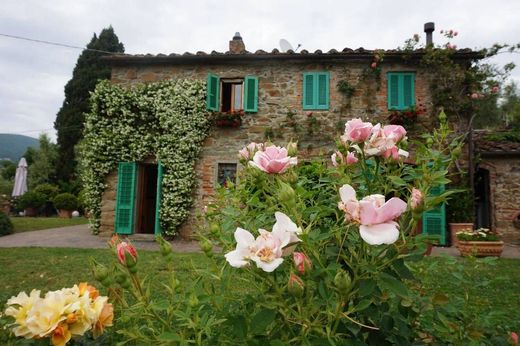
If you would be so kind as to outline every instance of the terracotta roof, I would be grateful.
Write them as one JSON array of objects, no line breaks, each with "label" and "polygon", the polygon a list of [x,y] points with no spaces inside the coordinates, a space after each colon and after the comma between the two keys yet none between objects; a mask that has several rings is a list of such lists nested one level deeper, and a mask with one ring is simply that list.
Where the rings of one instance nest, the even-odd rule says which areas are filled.
[{"label": "terracotta roof", "polygon": [[488,138],[485,137],[494,134],[499,134],[507,131],[496,131],[478,130],[474,130],[474,136],[475,150],[484,156],[501,155],[520,155],[520,143],[511,141],[503,140],[499,141],[486,139]]},{"label": "terracotta roof", "polygon": [[[280,52],[277,48],[269,52],[262,50],[258,50],[253,53],[246,51],[242,53],[221,52],[213,51],[209,53],[201,51],[194,53],[186,52],[182,54],[170,53],[172,54],[138,54],[134,55],[126,54],[121,54],[106,56],[102,58],[113,65],[141,64],[169,64],[182,63],[205,62],[245,61],[266,60],[330,60],[334,59],[339,60],[371,60],[376,50],[367,50],[361,47],[357,49],[344,48],[341,52],[334,49],[324,52],[321,50],[317,50],[310,52],[304,49],[298,52],[290,50],[286,52]],[[400,59],[405,56],[409,56],[419,58],[424,54],[425,49],[419,49],[411,52],[407,52],[399,50],[378,50],[378,52],[382,52],[385,60],[391,60]],[[484,57],[483,53],[472,50],[468,49],[460,49],[454,52],[454,58],[461,59],[480,59]]]}]

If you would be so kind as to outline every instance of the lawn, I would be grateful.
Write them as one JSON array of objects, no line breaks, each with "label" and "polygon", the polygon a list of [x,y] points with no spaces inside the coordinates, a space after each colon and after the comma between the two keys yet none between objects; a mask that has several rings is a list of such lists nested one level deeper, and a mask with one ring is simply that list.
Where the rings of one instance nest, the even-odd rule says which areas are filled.
[{"label": "lawn", "polygon": [[63,227],[84,224],[88,223],[87,219],[83,217],[73,218],[44,217],[10,217],[14,227],[14,233],[18,233],[23,232],[39,230],[53,228]]},{"label": "lawn", "polygon": [[[463,288],[468,289],[474,303],[466,308],[477,314],[486,312],[491,308],[504,314],[499,324],[520,331],[520,321],[517,317],[520,310],[520,259],[500,259],[493,265],[482,263],[476,264],[472,260],[460,259],[468,276],[463,282],[445,278],[453,277],[453,258],[426,258],[424,262],[416,267],[418,275],[423,280],[426,290],[433,292],[442,292],[451,298],[463,296]],[[93,257],[101,263],[107,264],[113,258],[109,250],[38,248],[8,248],[0,250],[0,309],[8,298],[23,290],[28,292],[35,287],[43,291],[69,287],[81,281],[88,281],[98,285],[93,279],[89,267],[88,258]],[[192,268],[201,268],[207,266],[208,262],[205,256],[199,253],[175,254],[177,275],[180,281],[186,283],[192,282],[197,275]],[[146,274],[158,282],[166,277],[167,271],[160,254],[156,252],[140,251],[139,268],[146,268]],[[487,286],[485,290],[480,289],[484,282]]]}]

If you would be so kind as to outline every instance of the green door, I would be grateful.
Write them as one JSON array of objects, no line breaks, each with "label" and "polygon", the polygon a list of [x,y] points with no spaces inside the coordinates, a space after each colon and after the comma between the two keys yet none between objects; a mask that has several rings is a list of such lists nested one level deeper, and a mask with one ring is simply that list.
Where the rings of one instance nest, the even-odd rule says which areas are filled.
[{"label": "green door", "polygon": [[[423,213],[422,222],[422,233],[429,235],[436,235],[440,237],[439,244],[442,245],[446,245],[446,216],[445,203],[442,204],[431,210]],[[444,185],[440,185],[431,189],[430,194],[433,196],[437,196],[443,193],[445,189]]]},{"label": "green door", "polygon": [[119,234],[132,234],[134,230],[135,199],[136,191],[137,165],[135,162],[120,162],[118,166],[118,180],[116,200],[115,232]]},{"label": "green door", "polygon": [[163,172],[163,167],[160,161],[158,161],[158,169],[157,186],[156,201],[155,222],[154,232],[156,235],[161,234],[162,230],[161,231],[160,220],[160,213],[161,199]]}]

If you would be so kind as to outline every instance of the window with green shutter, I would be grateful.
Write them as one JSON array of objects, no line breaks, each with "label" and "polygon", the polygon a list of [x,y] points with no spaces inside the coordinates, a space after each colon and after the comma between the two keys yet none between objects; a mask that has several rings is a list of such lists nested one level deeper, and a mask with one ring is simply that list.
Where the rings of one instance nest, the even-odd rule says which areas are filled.
[{"label": "window with green shutter", "polygon": [[118,166],[118,180],[116,200],[116,209],[115,232],[119,234],[132,234],[134,230],[135,197],[137,172],[137,164],[134,162],[120,162]]},{"label": "window with green shutter", "polygon": [[416,105],[415,104],[415,72],[387,72],[387,87],[388,105],[388,109],[393,110],[404,110]]},{"label": "window with green shutter", "polygon": [[[446,212],[445,205],[443,202],[442,204],[433,209],[423,213],[422,218],[422,230],[423,234],[439,236],[440,239],[439,244],[442,245],[446,245]],[[444,185],[440,185],[435,187],[430,190],[430,196],[437,196],[441,194],[445,191]]]},{"label": "window with green shutter", "polygon": [[302,99],[302,105],[304,110],[325,110],[329,109],[329,72],[306,72],[303,74]]},{"label": "window with green shutter", "polygon": [[218,112],[236,112],[243,111],[249,113],[254,113],[258,112],[258,77],[249,75],[242,78],[220,78],[217,76],[209,73],[207,79],[207,110]]}]

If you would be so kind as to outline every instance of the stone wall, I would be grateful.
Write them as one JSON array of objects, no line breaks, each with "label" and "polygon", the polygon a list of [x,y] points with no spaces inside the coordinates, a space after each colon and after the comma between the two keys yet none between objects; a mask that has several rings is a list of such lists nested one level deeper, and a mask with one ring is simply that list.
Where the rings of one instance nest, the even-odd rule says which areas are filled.
[{"label": "stone wall", "polygon": [[514,157],[504,157],[497,156],[493,157],[485,157],[479,167],[489,170],[490,176],[490,200],[491,208],[492,228],[500,233],[504,241],[506,242],[520,245],[520,228],[516,228],[513,224],[513,220],[520,214],[520,159],[518,156]]},{"label": "stone wall", "polygon": [[[300,149],[307,155],[329,154],[334,146],[334,140],[344,129],[345,122],[352,118],[359,117],[372,122],[386,122],[386,117],[390,114],[387,110],[387,83],[386,74],[390,71],[416,71],[415,91],[417,104],[422,103],[429,111],[431,103],[426,72],[409,65],[383,62],[379,80],[368,67],[370,63],[340,62],[312,63],[297,61],[264,61],[246,63],[240,66],[228,65],[114,66],[112,72],[112,82],[126,86],[175,78],[193,78],[205,80],[210,72],[222,78],[242,78],[247,75],[258,76],[258,112],[253,114],[245,114],[241,128],[213,128],[210,135],[205,142],[201,157],[196,167],[199,184],[196,191],[196,208],[202,207],[213,195],[216,182],[216,171],[219,162],[224,163],[237,162],[236,156],[239,149],[251,142],[264,142],[267,133],[275,144],[284,145],[290,140],[298,140]],[[329,111],[302,111],[302,88],[303,72],[328,71],[330,75],[330,88]],[[113,203],[104,200],[115,198],[110,189],[105,192],[102,215],[102,232],[107,232],[113,218]],[[420,117],[411,134],[431,128],[432,118],[428,112]],[[355,86],[355,93],[349,100],[337,90],[337,83],[342,80],[348,80],[349,85]],[[188,237],[190,233],[189,226],[184,226],[181,230],[182,237]],[[315,119],[317,124],[313,127],[309,126]],[[113,183],[114,176],[110,175],[109,180]]]}]

